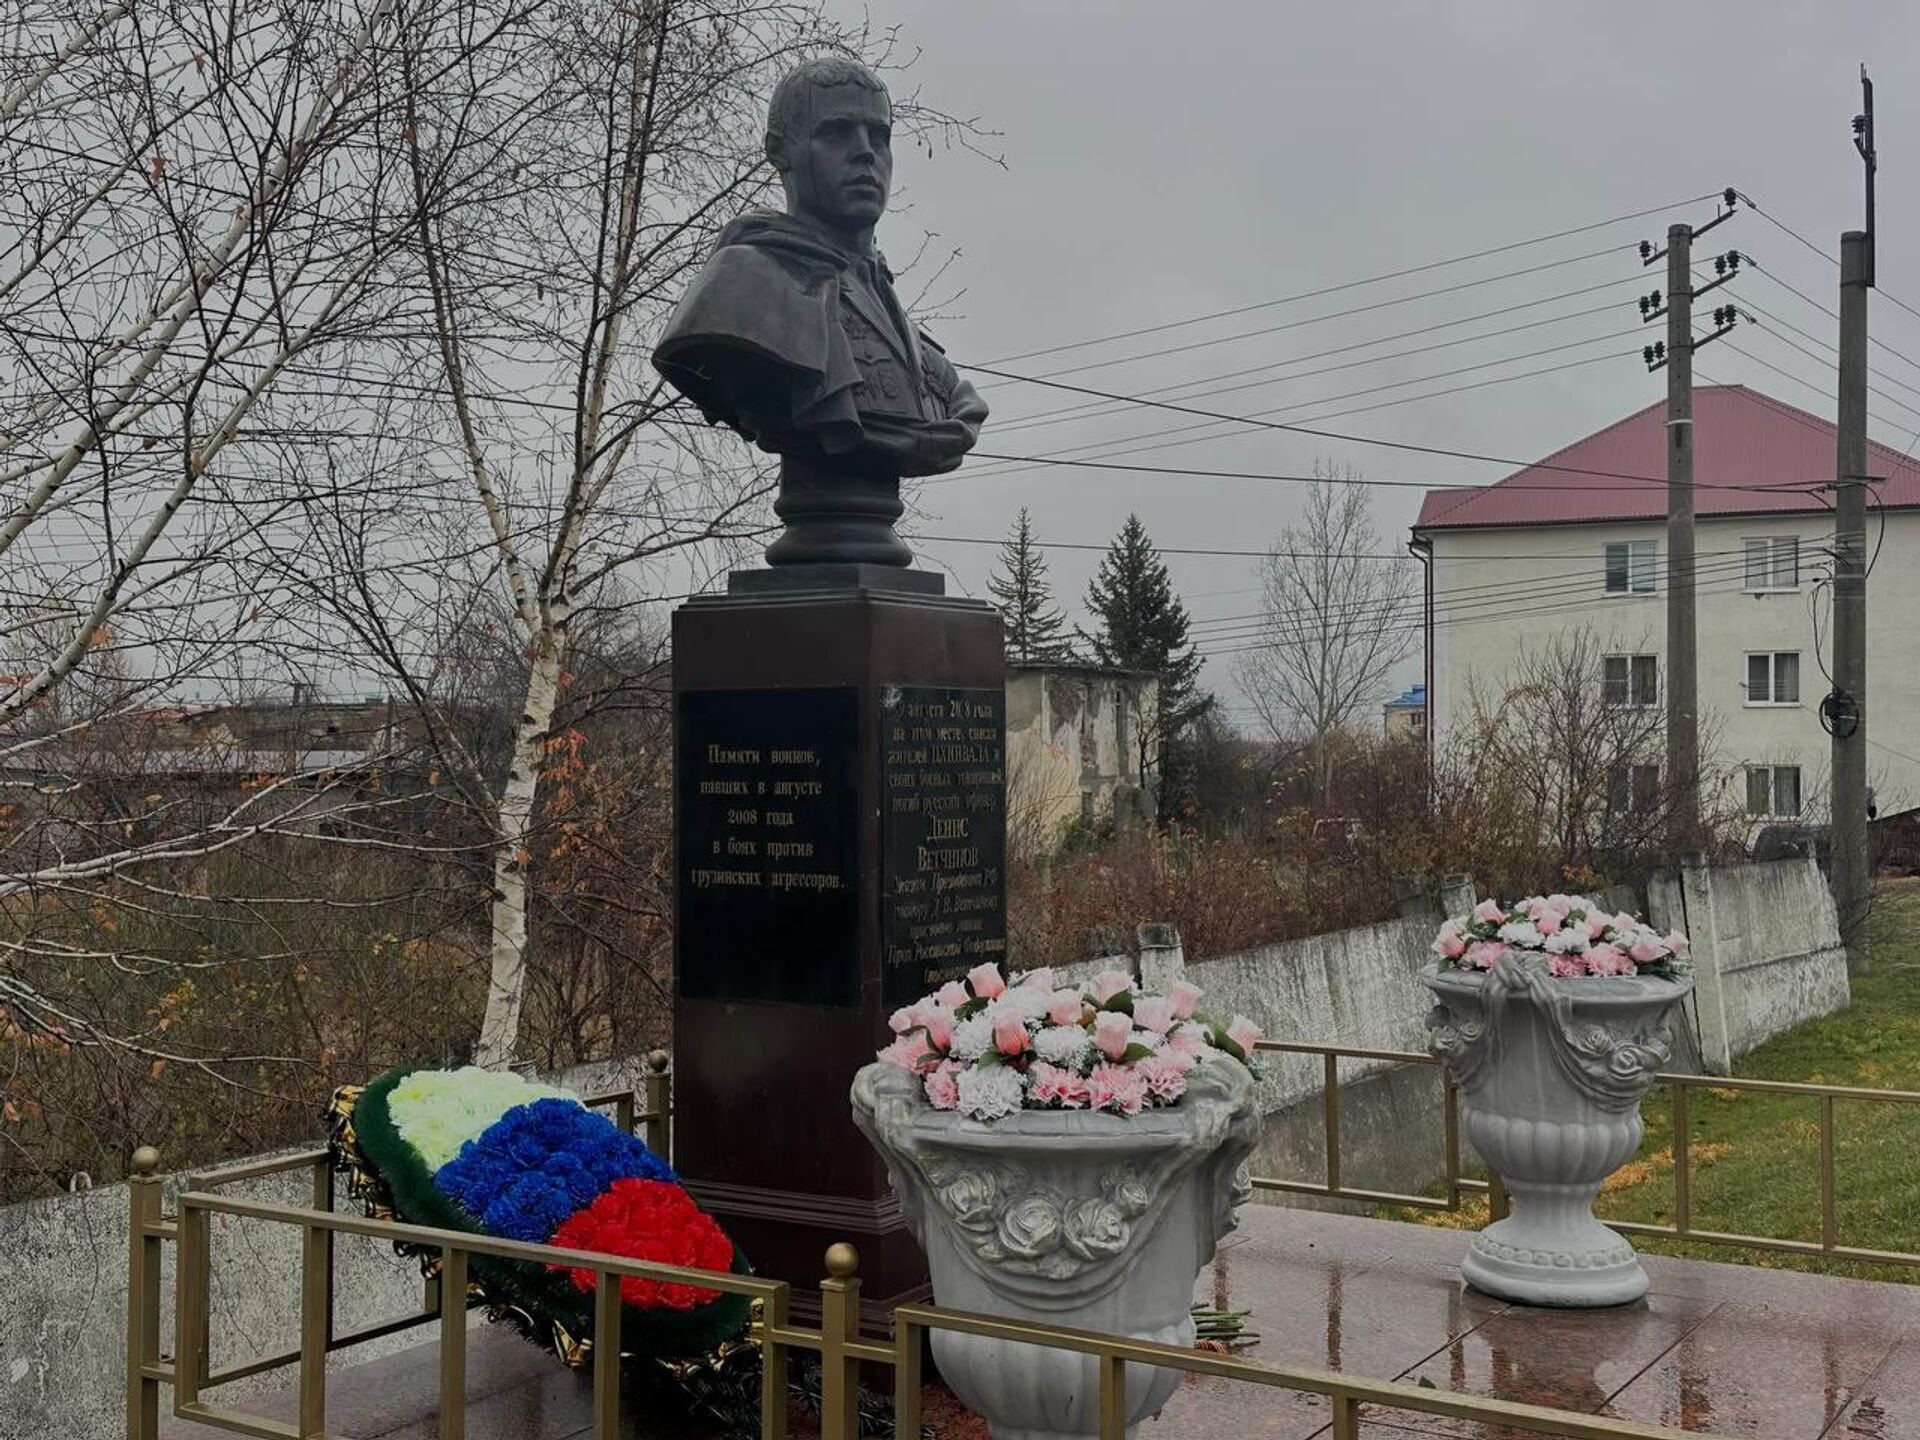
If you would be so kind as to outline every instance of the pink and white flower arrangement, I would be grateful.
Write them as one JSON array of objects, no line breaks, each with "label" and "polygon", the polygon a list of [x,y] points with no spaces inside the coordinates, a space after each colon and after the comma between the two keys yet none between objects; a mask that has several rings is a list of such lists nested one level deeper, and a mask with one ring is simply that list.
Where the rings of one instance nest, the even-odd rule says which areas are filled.
[{"label": "pink and white flower arrangement", "polygon": [[921,1077],[924,1094],[934,1108],[989,1122],[1023,1110],[1089,1110],[1128,1116],[1180,1102],[1193,1069],[1223,1056],[1251,1066],[1262,1031],[1243,1015],[1223,1025],[1198,1015],[1199,988],[1183,980],[1161,995],[1139,991],[1131,977],[1120,971],[1102,972],[1084,989],[1059,988],[1048,968],[1006,978],[995,964],[984,964],[889,1018],[895,1038],[877,1057]]},{"label": "pink and white flower arrangement", "polygon": [[1642,974],[1677,980],[1689,972],[1687,939],[1675,931],[1664,935],[1627,913],[1612,913],[1595,898],[1555,894],[1525,898],[1507,907],[1494,900],[1482,900],[1468,915],[1446,920],[1431,946],[1441,969],[1489,970],[1512,951],[1545,955],[1548,973],[1555,978],[1604,978]]}]

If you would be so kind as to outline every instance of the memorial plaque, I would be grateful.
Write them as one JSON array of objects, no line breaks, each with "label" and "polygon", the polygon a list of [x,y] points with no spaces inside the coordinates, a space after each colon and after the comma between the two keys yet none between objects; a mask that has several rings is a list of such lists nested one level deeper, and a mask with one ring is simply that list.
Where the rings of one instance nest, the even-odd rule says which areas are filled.
[{"label": "memorial plaque", "polygon": [[676,737],[677,883],[682,933],[699,937],[698,949],[682,955],[678,985],[684,998],[852,1006],[860,1002],[858,848],[858,690],[849,687],[684,691],[677,696]]},{"label": "memorial plaque", "polygon": [[1005,959],[1005,691],[997,689],[895,686],[881,691],[882,905],[882,993],[887,1008],[906,1005],[982,963]]}]

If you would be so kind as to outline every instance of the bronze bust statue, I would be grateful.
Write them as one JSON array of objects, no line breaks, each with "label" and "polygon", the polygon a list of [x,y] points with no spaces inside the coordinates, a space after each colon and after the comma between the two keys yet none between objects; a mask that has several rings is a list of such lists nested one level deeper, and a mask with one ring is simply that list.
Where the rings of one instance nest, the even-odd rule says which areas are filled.
[{"label": "bronze bust statue", "polygon": [[848,562],[907,565],[912,555],[891,529],[900,512],[899,478],[951,472],[973,446],[988,409],[935,343],[908,320],[872,237],[888,200],[892,174],[890,101],[879,77],[854,60],[832,57],[809,61],[782,78],[771,101],[765,145],[784,186],[787,213],[753,212],[730,222],[678,307],[652,357],[657,370],[706,415],[783,458],[777,510],[788,528],[766,554],[772,564]]}]

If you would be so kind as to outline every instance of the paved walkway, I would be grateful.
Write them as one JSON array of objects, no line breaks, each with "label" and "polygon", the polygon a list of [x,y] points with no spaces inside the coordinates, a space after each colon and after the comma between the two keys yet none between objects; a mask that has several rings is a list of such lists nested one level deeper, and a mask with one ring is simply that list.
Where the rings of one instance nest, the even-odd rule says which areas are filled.
[{"label": "paved walkway", "polygon": [[[1258,1205],[1203,1278],[1196,1297],[1221,1308],[1250,1311],[1261,1342],[1243,1354],[1278,1365],[1328,1369],[1683,1429],[1773,1440],[1920,1440],[1920,1289],[1716,1263],[1648,1257],[1654,1292],[1643,1303],[1607,1311],[1571,1312],[1515,1307],[1462,1288],[1455,1268],[1467,1240],[1462,1233]],[[575,1440],[588,1434],[588,1394],[581,1380],[505,1332],[474,1333],[471,1349],[468,1434],[474,1440]],[[1185,1384],[1159,1418],[1142,1426],[1139,1440],[1305,1440],[1326,1430],[1328,1407],[1317,1396],[1197,1378]],[[425,1440],[434,1435],[435,1355],[428,1347],[338,1373],[330,1386],[329,1431],[361,1440]],[[1406,1412],[1368,1410],[1362,1430],[1372,1440],[1480,1436],[1482,1427]],[[940,1395],[929,1397],[928,1416],[944,1440],[985,1440],[985,1426]],[[198,1440],[217,1432],[181,1425],[168,1434]],[[667,1432],[643,1421],[633,1432],[666,1440]],[[285,1401],[264,1400],[260,1412],[285,1415]]]}]

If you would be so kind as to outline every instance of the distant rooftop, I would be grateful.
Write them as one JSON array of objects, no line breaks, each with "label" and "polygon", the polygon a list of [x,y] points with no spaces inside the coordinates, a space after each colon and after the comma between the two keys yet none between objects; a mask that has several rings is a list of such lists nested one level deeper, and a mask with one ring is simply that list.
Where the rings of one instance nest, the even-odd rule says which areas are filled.
[{"label": "distant rooftop", "polygon": [[[1665,476],[1667,433],[1664,401],[1637,412],[1488,486],[1437,489],[1426,492],[1415,532],[1509,526],[1662,519],[1666,512]],[[1694,466],[1697,514],[1702,517],[1826,511],[1836,464],[1836,429],[1832,422],[1739,384],[1697,387],[1694,393]],[[1920,507],[1920,460],[1869,441],[1868,472],[1879,485],[1878,503],[1885,508]]]},{"label": "distant rooftop", "polygon": [[1426,702],[1426,687],[1423,682],[1411,687],[1400,695],[1386,702],[1385,708],[1390,710],[1405,709],[1424,709]]}]

